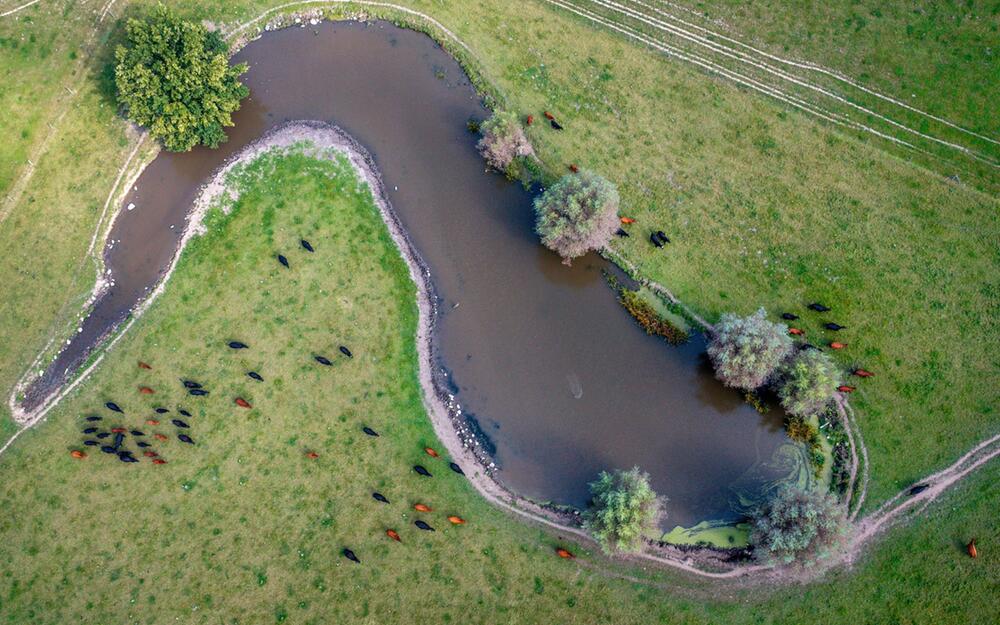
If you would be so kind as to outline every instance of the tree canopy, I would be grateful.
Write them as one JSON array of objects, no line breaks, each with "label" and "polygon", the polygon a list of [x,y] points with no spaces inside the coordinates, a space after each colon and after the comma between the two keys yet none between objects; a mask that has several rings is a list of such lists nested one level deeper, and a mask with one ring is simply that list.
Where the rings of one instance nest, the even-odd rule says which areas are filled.
[{"label": "tree canopy", "polygon": [[818,412],[830,402],[840,383],[841,377],[839,367],[826,353],[815,350],[806,350],[798,353],[781,368],[778,394],[786,411],[794,415],[805,416]]},{"label": "tree canopy", "polygon": [[792,350],[792,341],[788,335],[788,326],[767,320],[766,311],[762,308],[752,315],[743,318],[731,313],[724,314],[716,325],[709,342],[707,350],[718,378],[728,386],[746,390],[753,390],[763,385]]},{"label": "tree canopy", "polygon": [[219,34],[207,31],[202,25],[182,20],[161,4],[145,20],[131,19],[126,24],[126,43],[116,48],[115,80],[119,104],[123,106],[129,119],[144,127],[170,151],[186,151],[200,144],[215,148],[227,139],[223,128],[233,125],[230,114],[239,109],[239,102],[250,93],[238,79],[248,68],[245,64],[230,66],[227,55],[228,48]]},{"label": "tree canopy", "polygon": [[582,171],[566,175],[535,199],[536,229],[544,245],[560,254],[568,264],[571,259],[604,247],[618,228],[619,195],[616,186],[595,172]]},{"label": "tree canopy", "polygon": [[845,534],[844,510],[830,496],[815,490],[805,490],[796,486],[784,486],[755,508],[750,515],[751,526],[750,541],[755,550],[755,557],[764,562],[797,563],[807,566],[827,557],[841,544]]},{"label": "tree canopy", "polygon": [[637,466],[627,471],[616,470],[612,472],[602,471],[596,481],[591,483],[592,505],[584,517],[585,525],[606,552],[635,552],[641,548],[643,535],[648,531],[655,530],[664,513],[662,507],[665,500],[658,497],[649,484],[648,474],[641,472]]}]

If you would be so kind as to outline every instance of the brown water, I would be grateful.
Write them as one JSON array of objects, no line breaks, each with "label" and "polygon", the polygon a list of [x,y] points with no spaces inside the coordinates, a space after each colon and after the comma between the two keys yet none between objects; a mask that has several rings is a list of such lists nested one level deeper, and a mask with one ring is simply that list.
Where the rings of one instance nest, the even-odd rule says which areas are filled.
[{"label": "brown water", "polygon": [[533,232],[529,193],[496,174],[486,173],[465,120],[488,115],[458,64],[426,36],[386,24],[327,23],[271,33],[244,48],[234,59],[251,65],[245,79],[251,91],[223,148],[157,156],[124,201],[137,205],[120,213],[105,257],[115,282],[56,362],[30,392],[27,404],[38,404],[155,285],[172,258],[197,190],[228,157],[272,127],[290,120],[320,120],[338,124],[374,154],[391,201],[430,270],[442,304],[436,333],[441,357],[459,401],[493,443],[501,481],[528,497],[580,505],[587,500],[587,484],[602,468],[639,466],[651,474],[655,490],[670,497],[668,526],[733,516],[734,482],[754,482],[785,438],[777,415],[761,416],[712,378],[699,339],[677,349],[644,334],[618,304],[600,274],[607,263],[594,255],[579,260],[570,269],[539,245]]}]

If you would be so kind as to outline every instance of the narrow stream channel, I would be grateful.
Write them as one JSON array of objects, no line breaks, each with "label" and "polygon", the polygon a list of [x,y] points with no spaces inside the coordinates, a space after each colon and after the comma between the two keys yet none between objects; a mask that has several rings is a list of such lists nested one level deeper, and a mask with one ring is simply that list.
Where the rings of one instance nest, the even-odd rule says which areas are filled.
[{"label": "narrow stream channel", "polygon": [[500,478],[509,488],[530,498],[582,505],[587,501],[587,484],[600,469],[637,465],[651,474],[654,489],[670,498],[668,526],[735,517],[736,500],[790,469],[773,459],[786,440],[778,414],[760,415],[712,377],[700,338],[678,349],[645,334],[620,306],[600,275],[607,262],[590,255],[568,268],[536,241],[528,192],[485,170],[465,121],[488,115],[458,64],[425,35],[382,24],[330,23],[269,33],[244,48],[234,59],[251,65],[244,79],[251,90],[222,149],[159,155],[139,178],[114,226],[105,258],[115,282],[47,372],[29,389],[25,405],[37,405],[155,285],[170,262],[199,187],[230,156],[274,126],[296,119],[329,121],[342,127],[375,155],[393,205],[431,271],[442,302],[437,334],[441,357],[460,402],[493,444]]}]

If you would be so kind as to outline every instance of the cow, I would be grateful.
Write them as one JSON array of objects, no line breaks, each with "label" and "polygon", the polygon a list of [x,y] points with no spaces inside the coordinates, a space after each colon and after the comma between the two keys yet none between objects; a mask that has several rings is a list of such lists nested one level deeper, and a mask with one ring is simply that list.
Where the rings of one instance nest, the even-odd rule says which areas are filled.
[{"label": "cow", "polygon": [[115,403],[110,401],[105,403],[105,406],[111,411],[120,413],[124,414],[124,411]]},{"label": "cow", "polygon": [[380,502],[382,503],[389,504],[390,502],[385,496],[378,492],[374,492],[373,491],[372,496],[375,500]]},{"label": "cow", "polygon": [[203,387],[202,384],[195,381],[189,380],[182,380],[183,386],[188,389],[199,389]]},{"label": "cow", "polygon": [[781,316],[783,320],[793,321],[799,319],[799,316],[789,312],[784,312]]},{"label": "cow", "polygon": [[277,254],[277,259],[280,264],[287,268],[290,268],[290,265],[286,257],[280,254]]},{"label": "cow", "polygon": [[401,539],[399,535],[395,530],[391,529],[387,529],[386,531],[386,535],[397,542],[401,542]]},{"label": "cow", "polygon": [[559,547],[555,551],[557,555],[561,558],[568,559],[574,559],[575,555],[563,548]]},{"label": "cow", "polygon": [[420,465],[414,465],[413,469],[417,473],[422,476],[428,477],[432,477],[432,475],[427,469]]},{"label": "cow", "polygon": [[182,442],[190,444],[194,444],[194,442],[191,438],[191,437],[185,434],[178,434],[178,439]]},{"label": "cow", "polygon": [[332,362],[328,359],[326,357],[317,355],[318,356],[313,356],[315,360],[322,365],[327,366],[332,366]]},{"label": "cow", "polygon": [[818,302],[810,303],[810,304],[806,307],[814,311],[822,313],[827,312],[832,309]]},{"label": "cow", "polygon": [[429,456],[436,458],[440,457],[439,456],[438,452],[432,448],[428,447],[425,447],[424,450]]},{"label": "cow", "polygon": [[341,345],[338,349],[345,357],[352,358],[353,356],[352,352],[345,346]]},{"label": "cow", "polygon": [[456,473],[460,474],[461,475],[465,475],[464,472],[460,466],[454,462],[450,462],[449,465],[450,469]]},{"label": "cow", "polygon": [[185,422],[179,419],[172,419],[172,424],[180,428],[189,428],[190,426]]},{"label": "cow", "polygon": [[824,328],[833,331],[839,331],[847,328],[846,327],[833,322],[829,322],[824,324]]},{"label": "cow", "polygon": [[262,376],[258,373],[254,371],[249,371],[248,373],[247,371],[247,376],[259,382],[263,382],[263,380]]},{"label": "cow", "polygon": [[433,510],[432,508],[422,503],[418,503],[413,506],[414,510],[421,512],[432,512]]},{"label": "cow", "polygon": [[352,550],[345,547],[342,552],[344,556],[349,560],[356,563],[360,564],[361,562]]},{"label": "cow", "polygon": [[447,517],[448,521],[455,525],[459,525],[466,524],[466,521],[460,517],[452,515]]},{"label": "cow", "polygon": [[209,394],[209,392],[203,389],[191,389],[188,391],[190,395],[195,396],[205,396]]},{"label": "cow", "polygon": [[150,395],[155,393],[155,392],[152,388],[144,386],[140,387],[139,386],[139,390],[140,394]]},{"label": "cow", "polygon": [[362,429],[363,433],[367,435],[372,437],[376,437],[380,436],[378,433],[369,427],[365,425]]},{"label": "cow", "polygon": [[421,520],[418,520],[413,524],[420,529],[426,531],[435,531],[434,528],[429,525],[425,522]]},{"label": "cow", "polygon": [[314,252],[314,249],[310,242],[304,239],[301,239],[300,242],[301,246],[307,251],[311,253]]},{"label": "cow", "polygon": [[229,348],[236,349],[247,349],[249,346],[246,344],[239,341],[231,341],[227,343]]}]

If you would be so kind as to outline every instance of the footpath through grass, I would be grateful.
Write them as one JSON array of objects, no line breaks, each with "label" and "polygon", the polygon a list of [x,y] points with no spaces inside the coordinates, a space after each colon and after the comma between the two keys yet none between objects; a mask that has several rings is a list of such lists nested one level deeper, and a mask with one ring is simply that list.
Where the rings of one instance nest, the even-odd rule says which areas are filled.
[{"label": "footpath through grass", "polygon": [[[685,623],[916,622],[931,613],[937,623],[986,623],[991,615],[989,592],[1000,536],[990,518],[1000,499],[991,482],[1000,476],[995,465],[949,496],[949,503],[969,502],[960,516],[950,504],[933,508],[933,519],[894,534],[869,562],[826,583],[767,594],[704,588],[705,582],[663,573],[624,570],[657,586],[618,580],[619,566],[570,544],[580,559],[568,562],[555,556],[556,538],[504,515],[479,498],[464,479],[422,451],[437,444],[420,401],[416,377],[414,288],[368,194],[345,163],[270,153],[236,176],[242,195],[229,216],[212,215],[209,234],[192,242],[164,294],[113,351],[94,377],[0,459],[0,623],[329,623],[336,622]],[[168,464],[125,464],[90,447],[86,460],[71,459],[88,413],[103,415],[101,426],[139,427]],[[979,536],[982,556],[973,562],[956,545],[972,532]],[[180,385],[181,377],[199,380],[211,393],[205,398],[190,397]],[[194,446],[180,443],[168,418],[186,419]],[[126,411],[120,418],[101,406],[111,399]],[[339,555],[345,545],[356,551],[360,566]],[[327,368],[311,360],[314,354],[328,355],[335,364]],[[224,343],[237,338],[251,347],[233,352]],[[419,477],[410,467],[425,464],[435,477]],[[459,514],[469,523],[453,528],[444,518]],[[419,517],[437,531],[424,533],[412,525]],[[402,544],[385,537],[386,527],[400,531]],[[418,501],[435,509],[423,515],[411,510]],[[387,506],[370,498],[375,489],[392,501]],[[313,255],[298,247],[301,236],[313,243]],[[249,400],[252,410],[233,405],[235,395]],[[341,343],[353,349],[352,360],[336,352]],[[290,270],[275,261],[277,251],[289,257]],[[936,589],[932,607],[925,605],[927,587]],[[364,424],[380,432],[378,439],[362,434]],[[259,371],[265,382],[248,379],[247,370]],[[153,406],[168,406],[172,413],[155,415]],[[154,366],[149,372],[136,367],[140,359]],[[157,392],[143,396],[142,384]],[[193,413],[181,418],[178,405]]]}]

